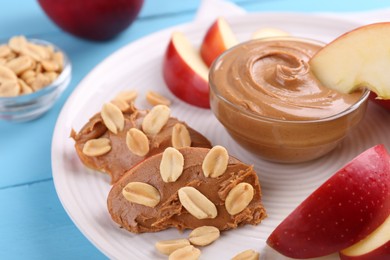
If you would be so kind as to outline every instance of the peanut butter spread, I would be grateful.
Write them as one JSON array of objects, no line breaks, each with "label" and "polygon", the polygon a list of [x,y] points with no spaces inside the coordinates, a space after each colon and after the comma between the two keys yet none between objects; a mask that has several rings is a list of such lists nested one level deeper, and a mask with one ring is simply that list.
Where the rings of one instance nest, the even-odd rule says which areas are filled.
[{"label": "peanut butter spread", "polygon": [[[118,181],[125,172],[138,163],[150,156],[162,152],[166,148],[172,146],[172,129],[176,123],[182,123],[187,126],[191,139],[191,146],[211,147],[210,142],[201,134],[188,126],[184,123],[175,118],[171,117],[158,134],[152,135],[148,135],[150,150],[145,156],[138,156],[130,151],[126,144],[126,133],[131,128],[141,129],[142,121],[148,112],[145,110],[139,110],[133,107],[123,113],[125,122],[123,131],[116,134],[109,131],[102,120],[101,113],[95,114],[82,128],[77,134],[73,129],[70,136],[75,140],[75,148],[79,157],[85,166],[90,168],[107,173],[111,176],[111,183]],[[98,156],[88,156],[82,152],[84,146],[87,141],[95,138],[109,138],[111,145],[111,150],[106,154]]]},{"label": "peanut butter spread", "polygon": [[[148,158],[127,172],[118,182],[113,185],[108,197],[108,209],[114,221],[124,228],[134,233],[154,232],[174,227],[180,230],[188,228],[192,229],[203,226],[213,226],[221,230],[233,229],[242,224],[258,224],[267,216],[262,204],[260,184],[253,166],[247,165],[230,156],[226,171],[220,176],[216,178],[206,177],[202,171],[202,163],[210,149],[195,147],[187,147],[179,149],[184,158],[184,165],[182,175],[174,182],[164,182],[159,171],[159,166],[162,159],[162,154],[158,154]],[[217,212],[215,217],[211,218],[199,219],[188,212],[179,199],[178,190],[183,187],[194,187],[214,204]],[[133,182],[146,183],[157,190],[159,195],[159,202],[153,207],[142,205],[128,201],[123,194],[124,187]],[[241,183],[252,186],[254,191],[253,197],[247,206],[241,211],[233,215],[228,212],[225,202],[231,191]],[[147,198],[151,195],[143,194],[138,194]],[[197,201],[199,208],[202,202]],[[240,198],[235,202],[240,204]]]},{"label": "peanut butter spread", "polygon": [[343,94],[322,86],[310,71],[308,61],[322,46],[306,41],[290,40],[254,41],[246,42],[235,47],[221,57],[216,64],[212,75],[211,82],[219,82],[213,86],[217,94],[232,103],[253,114],[284,120],[309,120],[329,117],[345,110],[358,101],[362,95],[361,91],[350,94]]}]

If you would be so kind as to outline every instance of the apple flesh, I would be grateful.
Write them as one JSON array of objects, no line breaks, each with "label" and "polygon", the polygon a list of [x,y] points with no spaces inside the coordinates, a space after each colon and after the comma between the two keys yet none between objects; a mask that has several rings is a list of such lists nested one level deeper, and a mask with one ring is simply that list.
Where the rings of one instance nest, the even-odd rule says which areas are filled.
[{"label": "apple flesh", "polygon": [[209,97],[208,74],[208,68],[200,56],[198,52],[191,44],[182,32],[174,32],[167,47],[163,61],[163,77],[166,84],[173,94],[189,104],[204,108],[210,108]]},{"label": "apple flesh", "polygon": [[390,22],[372,24],[360,27],[341,36],[328,44],[315,54],[309,62],[312,71],[322,84],[327,87],[344,93],[348,93],[352,92],[356,89],[365,87],[376,93],[380,99],[390,99],[390,79],[388,70],[390,67]]},{"label": "apple flesh", "polygon": [[226,50],[237,44],[238,42],[232,30],[227,22],[224,18],[220,17],[210,26],[204,37],[201,45],[200,52],[202,58],[207,66],[211,66],[212,62],[221,54]]},{"label": "apple flesh", "polygon": [[267,240],[267,244],[285,256],[302,259],[323,256],[337,252],[348,247],[365,238],[383,223],[390,214],[390,156],[383,145],[377,145],[359,155],[332,176],[299,205],[291,214],[276,227]]},{"label": "apple flesh", "polygon": [[368,236],[364,239],[355,244],[350,247],[345,249],[340,252],[340,256],[341,260],[369,260],[373,259],[380,260],[390,259],[390,216],[388,216],[385,222],[381,225],[374,231]]},{"label": "apple flesh", "polygon": [[389,260],[390,258],[390,241],[388,241],[388,242],[379,247],[374,250],[362,255],[350,256],[352,255],[346,255],[342,253],[340,253],[340,259],[343,260]]},{"label": "apple flesh", "polygon": [[52,21],[65,31],[79,37],[94,40],[108,40],[114,37],[131,25],[138,15],[145,0],[129,0],[125,1],[121,0],[38,0],[39,4]]}]

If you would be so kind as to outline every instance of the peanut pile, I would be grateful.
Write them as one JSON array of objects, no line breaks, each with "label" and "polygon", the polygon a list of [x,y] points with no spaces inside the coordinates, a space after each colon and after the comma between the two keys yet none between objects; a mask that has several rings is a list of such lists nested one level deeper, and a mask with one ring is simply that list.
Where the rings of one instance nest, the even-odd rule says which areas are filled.
[{"label": "peanut pile", "polygon": [[55,51],[54,47],[50,45],[41,45],[30,42],[23,36],[15,36],[10,39],[7,44],[0,45],[0,97],[13,97],[31,93],[39,90],[49,85],[57,79],[63,68],[64,62],[64,54],[59,51]]}]

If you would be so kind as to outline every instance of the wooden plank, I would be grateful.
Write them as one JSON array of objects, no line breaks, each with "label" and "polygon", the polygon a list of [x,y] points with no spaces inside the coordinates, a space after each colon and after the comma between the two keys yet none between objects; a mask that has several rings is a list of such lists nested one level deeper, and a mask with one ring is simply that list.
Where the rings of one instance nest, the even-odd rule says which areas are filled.
[{"label": "wooden plank", "polygon": [[59,201],[55,192],[52,180],[38,183],[0,190],[0,204],[2,209],[0,212],[0,259],[51,259],[55,258],[66,259],[72,259],[76,256],[80,259],[105,259],[105,256],[88,241],[75,226],[66,214]]}]

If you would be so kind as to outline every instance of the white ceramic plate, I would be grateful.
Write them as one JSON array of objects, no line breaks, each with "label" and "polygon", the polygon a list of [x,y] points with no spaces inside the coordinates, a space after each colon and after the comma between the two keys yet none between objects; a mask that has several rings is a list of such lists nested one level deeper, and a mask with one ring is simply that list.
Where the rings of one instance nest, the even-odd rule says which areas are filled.
[{"label": "white ceramic plate", "polygon": [[[141,108],[149,108],[144,98],[146,90],[154,90],[159,92],[173,100],[172,115],[184,121],[210,139],[214,145],[219,144],[225,146],[232,155],[249,164],[254,164],[262,185],[263,201],[268,213],[269,217],[257,226],[245,226],[222,234],[221,238],[211,245],[202,249],[202,259],[229,259],[239,252],[248,249],[260,251],[262,259],[285,259],[264,244],[266,239],[275,227],[306,197],[336,171],[351,159],[366,149],[379,143],[383,143],[390,149],[390,139],[386,134],[390,128],[390,114],[374,105],[370,105],[365,119],[359,127],[351,133],[341,145],[327,156],[309,163],[291,165],[270,163],[259,159],[244,150],[234,142],[209,110],[201,109],[185,104],[171,94],[165,86],[161,72],[162,58],[172,30],[181,30],[195,44],[199,44],[210,23],[196,23],[183,25],[156,33],[128,45],[113,54],[91,71],[79,85],[67,101],[57,121],[52,143],[52,163],[54,183],[59,197],[65,209],[75,224],[92,243],[110,258],[121,259],[166,259],[154,249],[154,243],[160,240],[186,237],[188,232],[180,233],[174,229],[156,233],[136,235],[121,229],[112,221],[106,207],[106,198],[110,189],[109,180],[106,175],[89,170],[82,165],[75,152],[73,140],[68,137],[72,128],[79,130],[93,114],[100,110],[103,103],[110,101],[121,89],[136,89],[140,92],[136,105]],[[348,21],[304,14],[282,13],[258,13],[228,19],[234,31],[240,40],[249,39],[253,32],[262,27],[276,27],[287,31],[296,36],[306,37],[327,42],[358,25]],[[337,254],[325,258],[337,259]]]}]

